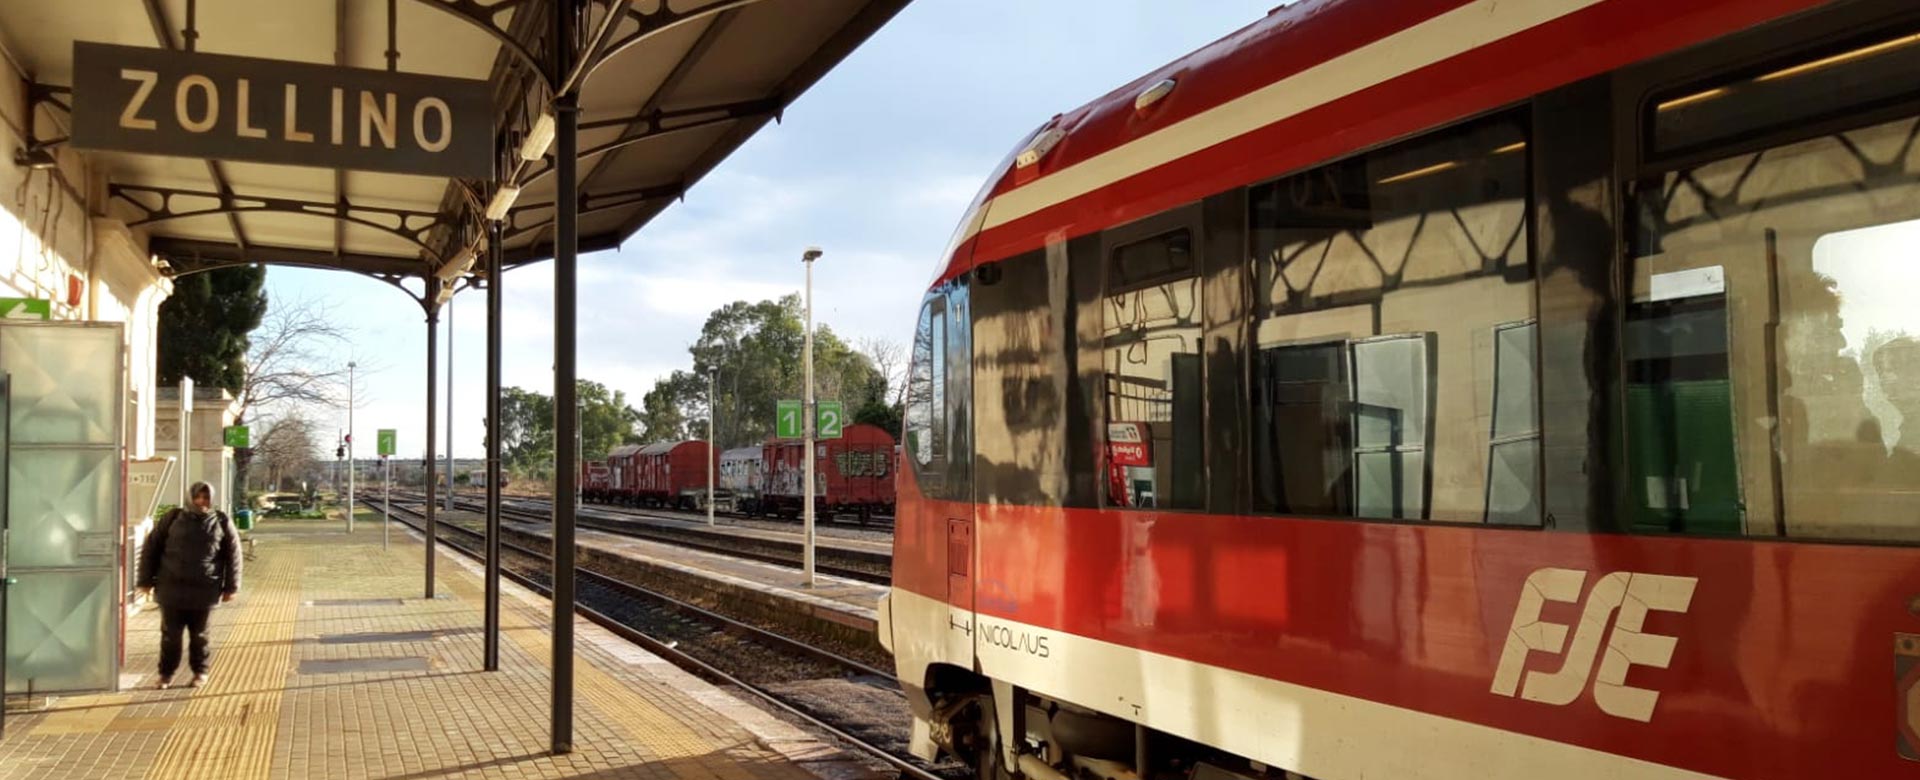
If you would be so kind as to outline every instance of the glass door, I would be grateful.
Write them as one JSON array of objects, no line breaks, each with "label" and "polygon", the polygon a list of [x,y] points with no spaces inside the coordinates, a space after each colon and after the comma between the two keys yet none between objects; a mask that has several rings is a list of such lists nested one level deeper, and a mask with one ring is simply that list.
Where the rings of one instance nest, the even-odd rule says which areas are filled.
[{"label": "glass door", "polygon": [[9,578],[5,642],[6,692],[49,693],[114,689],[118,678],[122,472],[123,342],[118,323],[45,323],[0,321],[0,372],[11,377],[8,416],[11,456],[6,464]]},{"label": "glass door", "polygon": [[[8,484],[10,441],[10,383],[8,374],[0,372],[0,650],[7,648],[7,605],[11,581],[7,568],[9,534],[8,529]],[[4,699],[7,689],[7,653],[0,652],[0,741],[6,737],[6,709]]]}]

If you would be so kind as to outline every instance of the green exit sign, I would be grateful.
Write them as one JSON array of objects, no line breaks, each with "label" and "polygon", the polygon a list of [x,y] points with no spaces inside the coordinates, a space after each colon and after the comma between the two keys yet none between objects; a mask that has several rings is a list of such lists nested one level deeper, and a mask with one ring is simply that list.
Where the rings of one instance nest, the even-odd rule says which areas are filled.
[{"label": "green exit sign", "polygon": [[51,301],[43,299],[21,298],[0,298],[0,319],[50,320],[52,311]]},{"label": "green exit sign", "polygon": [[235,448],[250,448],[250,427],[242,425],[224,427],[223,432],[223,439],[226,447]]}]

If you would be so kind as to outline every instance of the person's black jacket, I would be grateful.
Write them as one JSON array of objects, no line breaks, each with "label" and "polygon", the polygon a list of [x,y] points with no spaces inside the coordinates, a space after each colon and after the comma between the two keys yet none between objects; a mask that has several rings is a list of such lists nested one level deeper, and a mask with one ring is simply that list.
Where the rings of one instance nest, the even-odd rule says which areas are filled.
[{"label": "person's black jacket", "polygon": [[224,513],[217,511],[203,513],[193,509],[175,508],[160,519],[142,547],[137,586],[154,588],[156,600],[163,607],[179,609],[207,609],[216,606],[222,593],[236,593],[241,585],[242,559],[236,527]]}]

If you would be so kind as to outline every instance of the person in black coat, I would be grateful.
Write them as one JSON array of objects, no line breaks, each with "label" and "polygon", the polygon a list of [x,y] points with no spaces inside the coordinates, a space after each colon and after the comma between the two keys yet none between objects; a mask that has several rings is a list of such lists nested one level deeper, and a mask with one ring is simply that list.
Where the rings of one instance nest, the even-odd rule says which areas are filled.
[{"label": "person in black coat", "polygon": [[189,687],[198,687],[207,680],[210,656],[206,631],[211,610],[218,604],[231,601],[240,588],[242,559],[237,530],[228,515],[213,508],[213,488],[205,482],[197,482],[189,488],[190,506],[172,509],[162,517],[144,543],[141,553],[137,584],[142,594],[154,593],[163,613],[158,688],[169,688],[180,663],[182,632],[191,634],[189,663],[193,676]]}]

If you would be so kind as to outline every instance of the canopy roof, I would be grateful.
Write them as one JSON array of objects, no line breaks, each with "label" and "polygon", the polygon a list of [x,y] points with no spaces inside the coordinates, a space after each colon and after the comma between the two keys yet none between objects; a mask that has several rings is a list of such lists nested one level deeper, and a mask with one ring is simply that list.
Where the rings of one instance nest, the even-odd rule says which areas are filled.
[{"label": "canopy roof", "polygon": [[37,144],[59,143],[68,133],[75,40],[212,53],[488,80],[497,105],[498,182],[110,152],[90,152],[108,181],[109,211],[149,238],[151,250],[182,272],[236,262],[299,265],[361,272],[392,280],[468,274],[473,252],[485,240],[483,213],[496,183],[524,187],[503,225],[508,266],[551,257],[555,192],[551,150],[544,160],[523,163],[512,151],[566,83],[578,84],[580,97],[580,251],[615,248],[664,209],[901,9],[908,0],[583,0],[576,25],[575,70],[556,80],[548,43],[557,0],[206,0],[0,0],[0,35],[17,66],[34,75],[33,135]]}]

